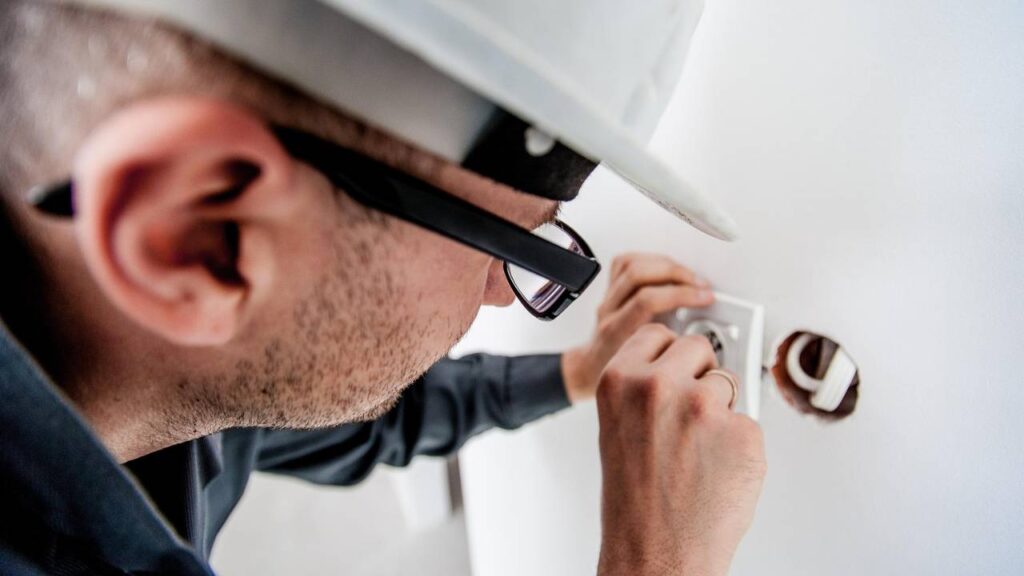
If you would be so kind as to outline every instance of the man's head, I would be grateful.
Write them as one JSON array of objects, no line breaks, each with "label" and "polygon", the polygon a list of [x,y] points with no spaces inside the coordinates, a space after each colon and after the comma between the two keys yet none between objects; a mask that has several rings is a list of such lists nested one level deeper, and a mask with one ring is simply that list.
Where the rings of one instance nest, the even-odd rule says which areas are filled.
[{"label": "man's head", "polygon": [[[185,34],[163,26],[115,15],[16,0],[0,6],[0,129],[8,142],[0,153],[0,186],[15,235],[38,271],[22,273],[39,295],[37,311],[27,302],[4,303],[4,319],[16,327],[22,314],[33,314],[48,328],[28,341],[56,376],[89,382],[69,393],[86,404],[91,390],[110,384],[100,372],[113,366],[152,380],[116,381],[112,384],[154,388],[151,398],[174,394],[187,411],[168,407],[164,418],[199,433],[230,425],[316,426],[369,417],[391,404],[402,388],[444,354],[465,331],[482,304],[509,304],[514,298],[497,261],[469,248],[360,206],[311,168],[287,155],[268,129],[269,122],[303,128],[375,158],[523,226],[531,228],[552,217],[556,202],[515,192],[377,131],[237,62]],[[24,190],[70,173],[76,182],[75,224],[51,223],[24,208]]]}]

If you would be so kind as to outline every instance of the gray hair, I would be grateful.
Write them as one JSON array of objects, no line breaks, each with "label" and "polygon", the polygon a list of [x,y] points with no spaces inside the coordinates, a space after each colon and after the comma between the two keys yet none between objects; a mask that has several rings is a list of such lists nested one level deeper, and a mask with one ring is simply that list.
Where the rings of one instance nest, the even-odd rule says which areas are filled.
[{"label": "gray hair", "polygon": [[305,128],[350,145],[372,136],[374,131],[284,83],[259,72],[183,32],[159,22],[98,10],[30,0],[5,0],[0,3],[0,132],[6,141],[0,148],[0,186],[7,200],[34,184],[66,176],[75,151],[92,128],[115,110],[135,100],[156,95],[182,93],[225,99],[249,107],[267,120]]}]

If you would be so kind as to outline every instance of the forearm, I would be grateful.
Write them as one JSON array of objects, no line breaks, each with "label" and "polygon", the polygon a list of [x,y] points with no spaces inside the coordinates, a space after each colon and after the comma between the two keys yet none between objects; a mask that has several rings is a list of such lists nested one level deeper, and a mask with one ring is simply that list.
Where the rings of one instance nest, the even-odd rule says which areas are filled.
[{"label": "forearm", "polygon": [[594,360],[588,347],[576,347],[568,350],[561,355],[561,369],[567,398],[571,404],[576,404],[582,401],[592,398],[597,386],[596,383],[600,375],[600,369],[604,365]]}]

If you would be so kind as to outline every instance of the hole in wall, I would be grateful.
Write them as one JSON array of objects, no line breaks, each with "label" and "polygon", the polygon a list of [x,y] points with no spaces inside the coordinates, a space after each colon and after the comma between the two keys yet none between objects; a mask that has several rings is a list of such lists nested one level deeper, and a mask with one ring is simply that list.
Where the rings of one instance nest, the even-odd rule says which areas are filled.
[{"label": "hole in wall", "polygon": [[786,337],[776,349],[776,353],[770,370],[777,387],[787,403],[802,413],[813,415],[825,421],[837,421],[851,415],[855,410],[859,395],[859,370],[853,360],[841,345],[831,338],[807,331],[797,331]]}]

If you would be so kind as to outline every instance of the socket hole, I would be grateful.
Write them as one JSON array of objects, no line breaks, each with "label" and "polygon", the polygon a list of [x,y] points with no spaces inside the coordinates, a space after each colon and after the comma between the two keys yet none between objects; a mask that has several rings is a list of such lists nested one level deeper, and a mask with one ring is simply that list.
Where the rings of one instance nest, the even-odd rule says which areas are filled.
[{"label": "socket hole", "polygon": [[[775,383],[786,402],[802,413],[813,415],[825,421],[836,421],[847,417],[853,413],[859,397],[859,370],[839,343],[827,337],[810,332],[798,331],[787,336],[777,348],[771,371]],[[792,352],[798,352],[798,356],[789,359]],[[833,384],[827,385],[822,382],[831,380]],[[819,391],[808,389],[817,386]]]}]

